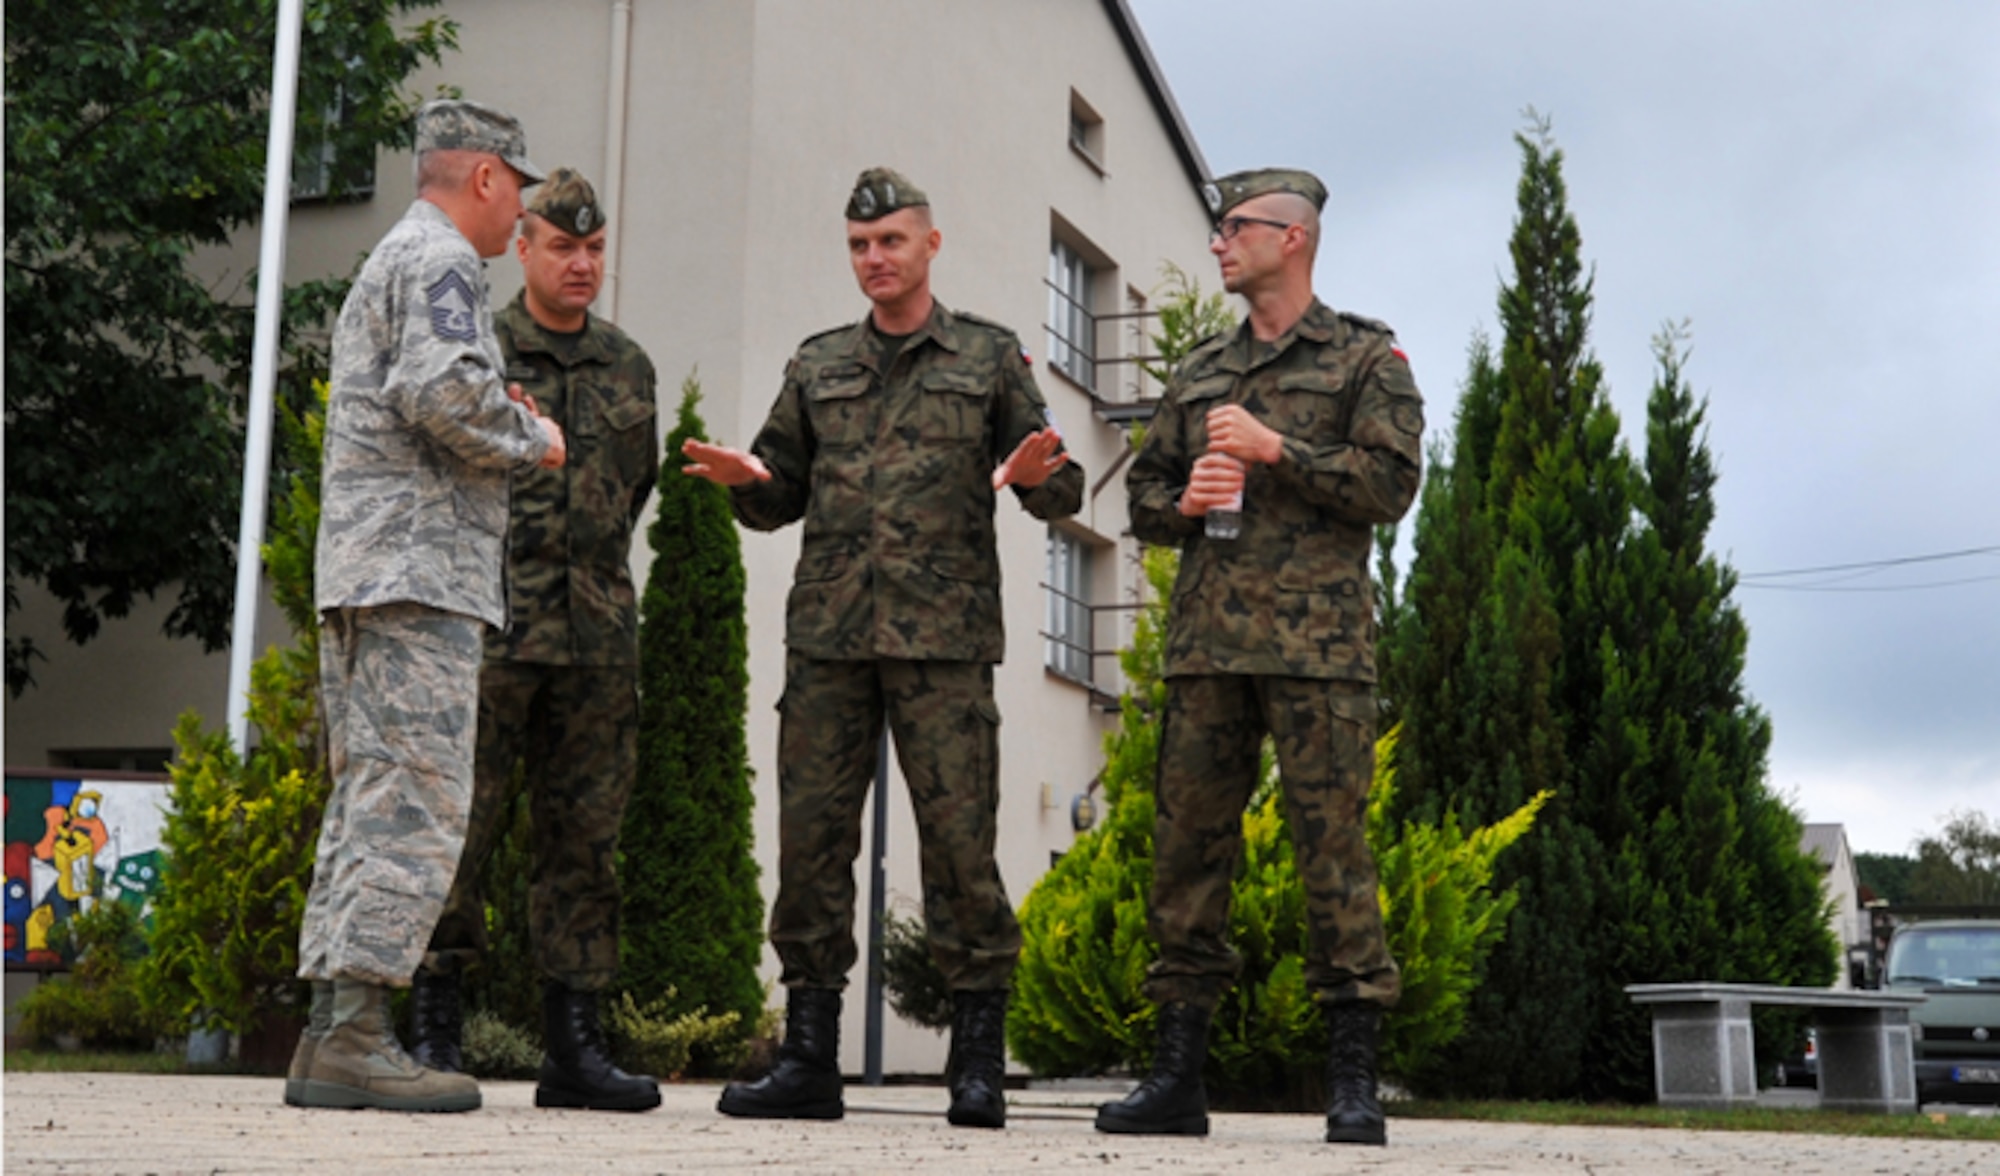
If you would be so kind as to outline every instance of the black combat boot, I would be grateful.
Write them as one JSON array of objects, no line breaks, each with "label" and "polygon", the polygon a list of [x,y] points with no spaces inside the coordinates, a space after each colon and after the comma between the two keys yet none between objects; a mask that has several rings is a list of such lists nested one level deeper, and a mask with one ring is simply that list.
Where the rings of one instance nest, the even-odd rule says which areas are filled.
[{"label": "black combat boot", "polygon": [[838,1064],[838,1035],[842,998],[839,989],[793,988],[788,992],[785,1036],[776,1063],[765,1076],[753,1082],[733,1082],[727,1085],[718,1102],[719,1112],[736,1117],[798,1119],[839,1119],[843,1117],[842,1081]]},{"label": "black combat boot", "polygon": [[610,1060],[599,1020],[596,993],[572,988],[558,981],[545,981],[543,997],[545,1056],[538,1075],[535,1102],[537,1107],[627,1111],[644,1111],[658,1107],[663,1099],[653,1077],[627,1074]]},{"label": "black combat boot", "polygon": [[1158,1042],[1151,1074],[1126,1099],[1100,1106],[1095,1124],[1098,1131],[1127,1134],[1170,1134],[1204,1136],[1209,1132],[1206,1095],[1202,1076],[1210,1012],[1184,1002],[1175,1002],[1159,1008]]},{"label": "black combat boot", "polygon": [[1001,1128],[1005,1126],[1006,1106],[1004,1091],[1004,1024],[1009,992],[1004,990],[958,990],[953,992],[954,1012],[951,1043],[946,1075],[951,1097],[947,1120],[954,1126]]},{"label": "black combat boot", "polygon": [[1325,1011],[1329,1029],[1329,1053],[1326,1072],[1328,1099],[1326,1141],[1331,1142],[1382,1145],[1386,1144],[1386,1126],[1376,1087],[1376,1061],[1381,1009],[1375,1005],[1350,1003],[1327,1007]]},{"label": "black combat boot", "polygon": [[412,1042],[411,1057],[420,1065],[439,1073],[463,1073],[462,1033],[463,1017],[458,971],[455,967],[436,971],[420,967],[413,977],[409,1003]]}]

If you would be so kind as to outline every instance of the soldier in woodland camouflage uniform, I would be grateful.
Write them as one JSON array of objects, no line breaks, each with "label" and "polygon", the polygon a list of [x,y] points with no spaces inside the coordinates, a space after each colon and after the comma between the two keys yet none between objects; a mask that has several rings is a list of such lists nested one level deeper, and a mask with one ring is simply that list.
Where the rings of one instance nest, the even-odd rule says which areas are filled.
[{"label": "soldier in woodland camouflage uniform", "polygon": [[[1207,1116],[1201,1073],[1209,1015],[1242,963],[1227,941],[1232,879],[1240,853],[1242,811],[1254,787],[1263,737],[1274,742],[1308,914],[1306,978],[1329,1023],[1328,1141],[1382,1143],[1385,1137],[1373,1076],[1380,1013],[1399,995],[1399,975],[1384,943],[1374,862],[1363,835],[1375,729],[1374,616],[1368,569],[1373,526],[1401,518],[1419,488],[1422,403],[1405,358],[1385,325],[1328,309],[1312,293],[1311,272],[1326,189],[1307,172],[1266,170],[1226,176],[1206,190],[1217,224],[1210,241],[1226,288],[1249,300],[1249,321],[1196,347],[1176,374],[1127,477],[1133,533],[1144,542],[1180,546],[1181,566],[1170,604],[1166,654],[1167,698],[1159,753],[1154,878],[1148,918],[1161,952],[1149,974],[1148,995],[1159,1007],[1159,1043],[1153,1073],[1128,1099],[1101,1107],[1096,1126],[1111,1132],[1206,1134]],[[1240,535],[1212,538],[1203,516],[1241,496]]]},{"label": "soldier in woodland camouflage uniform", "polygon": [[864,171],[846,206],[851,263],[873,310],[865,320],[808,338],[788,366],[779,398],[749,452],[689,441],[690,472],[730,486],[739,521],[765,531],[805,518],[805,532],[787,612],[787,680],[780,708],[780,888],[770,920],[788,997],[786,1038],[776,1068],[758,1082],[730,1084],[718,1106],[727,1115],[836,1119],[843,1112],[836,1046],[840,993],[855,959],[853,862],[859,849],[861,817],[885,720],[893,732],[919,827],[926,921],[935,956],[955,994],[948,1120],[957,1125],[1004,1126],[1002,1025],[1021,936],[994,860],[998,735],[991,674],[1004,646],[994,528],[995,492],[1010,483],[1020,504],[1038,519],[1065,518],[1081,506],[1083,472],[1068,460],[1014,333],[937,303],[930,294],[929,265],[941,243],[923,193],[892,170]]},{"label": "soldier in woodland camouflage uniform", "polygon": [[300,941],[300,976],[314,982],[312,1018],[293,1060],[286,1100],[299,1105],[436,1111],[476,1109],[480,1091],[468,1077],[421,1068],[403,1053],[388,1019],[388,991],[408,984],[445,900],[462,846],[471,794],[476,684],[483,632],[505,623],[501,578],[510,472],[564,462],[563,430],[507,395],[479,259],[503,252],[521,212],[520,189],[543,178],[526,158],[520,125],[512,117],[474,102],[431,102],[417,115],[418,200],[369,256],[342,309],[334,332],[315,575],[322,621],[321,675],[332,779]]},{"label": "soldier in woodland camouflage uniform", "polygon": [[500,835],[508,786],[518,762],[525,761],[532,843],[530,914],[536,962],[544,978],[544,1059],[535,1101],[541,1106],[643,1111],[660,1105],[655,1081],[622,1073],[606,1055],[596,998],[618,969],[619,893],[615,868],[622,818],[637,774],[637,602],[628,563],[632,534],[659,474],[654,367],[644,351],[618,328],[587,311],[603,282],[607,234],[603,213],[586,178],[560,167],[535,191],[517,240],[525,288],[496,318],[508,380],[564,428],[570,451],[563,469],[517,471],[513,477],[507,575],[511,628],[488,634],[480,679],[476,785],[465,849],[448,901],[412,990],[413,1055],[435,1070],[462,1070],[459,977],[487,948],[480,874]]}]

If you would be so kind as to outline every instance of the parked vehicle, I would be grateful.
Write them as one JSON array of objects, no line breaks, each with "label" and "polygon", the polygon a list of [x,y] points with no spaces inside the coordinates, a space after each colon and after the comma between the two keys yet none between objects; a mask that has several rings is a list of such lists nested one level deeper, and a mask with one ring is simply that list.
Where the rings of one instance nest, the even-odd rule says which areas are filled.
[{"label": "parked vehicle", "polygon": [[1924,992],[1928,999],[1910,1011],[1919,1099],[1924,1102],[2000,1102],[2000,919],[1965,919],[1913,923],[1897,928],[1888,948],[1885,989]]},{"label": "parked vehicle", "polygon": [[1816,1032],[1810,1028],[1805,1032],[1803,1048],[1799,1053],[1780,1060],[1774,1068],[1773,1085],[1779,1087],[1817,1088],[1818,1083],[1818,1066]]}]

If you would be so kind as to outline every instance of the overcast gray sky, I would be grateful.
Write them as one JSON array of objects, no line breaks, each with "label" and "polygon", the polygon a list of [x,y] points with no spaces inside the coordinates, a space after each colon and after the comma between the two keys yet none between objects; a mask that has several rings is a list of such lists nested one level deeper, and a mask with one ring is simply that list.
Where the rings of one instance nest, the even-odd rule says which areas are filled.
[{"label": "overcast gray sky", "polygon": [[[1506,269],[1524,107],[1551,116],[1596,293],[1593,340],[1634,453],[1644,448],[1644,407],[1654,374],[1649,341],[1667,320],[1692,320],[1691,387],[1709,400],[1709,442],[1722,474],[1711,547],[1744,575],[2000,547],[2000,3],[1967,0],[1875,5],[1796,1],[1410,0],[1390,5],[1311,0],[1129,0],[1213,172],[1283,164],[1313,169],[1332,191],[1316,284],[1329,304],[1387,320],[1410,355],[1435,428],[1449,428],[1473,331],[1496,332],[1495,294]],[[2000,816],[2000,551],[1853,574],[1746,581],[1735,595],[1751,626],[1747,686],[1775,724],[1770,779],[1812,821],[1842,822],[1856,851],[1905,852],[1957,808]],[[1749,587],[1760,582],[1819,587],[1818,592]]]}]

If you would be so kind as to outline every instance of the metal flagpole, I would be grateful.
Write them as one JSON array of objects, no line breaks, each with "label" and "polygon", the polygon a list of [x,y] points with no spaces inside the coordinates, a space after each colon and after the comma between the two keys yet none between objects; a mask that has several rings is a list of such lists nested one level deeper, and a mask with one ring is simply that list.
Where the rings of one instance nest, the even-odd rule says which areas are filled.
[{"label": "metal flagpole", "polygon": [[229,735],[238,755],[246,753],[248,676],[256,646],[255,619],[261,592],[261,547],[264,539],[275,382],[284,277],[303,0],[278,0],[278,21],[275,43],[251,378],[238,549],[227,708]]}]

